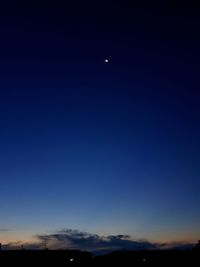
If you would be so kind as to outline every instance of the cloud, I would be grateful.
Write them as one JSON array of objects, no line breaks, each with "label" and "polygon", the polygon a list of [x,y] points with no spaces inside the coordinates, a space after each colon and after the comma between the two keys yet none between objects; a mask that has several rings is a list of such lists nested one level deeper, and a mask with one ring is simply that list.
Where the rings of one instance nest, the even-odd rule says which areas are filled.
[{"label": "cloud", "polygon": [[6,232],[10,230],[6,228],[0,228],[0,232]]},{"label": "cloud", "polygon": [[160,250],[161,249],[168,250],[174,249],[175,250],[188,250],[192,249],[196,247],[196,244],[195,243],[179,242],[175,242],[171,243],[164,243],[159,245]]},{"label": "cloud", "polygon": [[195,244],[187,243],[152,243],[146,240],[135,240],[129,235],[111,235],[103,236],[86,232],[82,232],[77,230],[69,229],[64,229],[51,234],[42,234],[36,236],[37,240],[36,242],[28,243],[17,242],[13,243],[3,244],[3,249],[22,249],[22,247],[28,250],[45,249],[43,248],[56,249],[76,249],[84,251],[89,251],[95,254],[103,254],[108,253],[115,250],[123,250],[121,249],[130,250],[141,250],[145,249],[147,250],[162,249],[166,250],[171,249],[190,249],[196,246]]},{"label": "cloud", "polygon": [[92,252],[109,251],[123,249],[137,250],[144,249],[154,249],[158,247],[156,245],[144,240],[134,240],[128,235],[115,235],[101,236],[96,234],[92,234],[87,232],[83,232],[76,230],[68,229],[64,229],[54,234],[44,235],[38,235],[37,237],[41,243],[46,243],[49,248],[57,248],[55,249],[63,248],[74,249],[87,250]]}]

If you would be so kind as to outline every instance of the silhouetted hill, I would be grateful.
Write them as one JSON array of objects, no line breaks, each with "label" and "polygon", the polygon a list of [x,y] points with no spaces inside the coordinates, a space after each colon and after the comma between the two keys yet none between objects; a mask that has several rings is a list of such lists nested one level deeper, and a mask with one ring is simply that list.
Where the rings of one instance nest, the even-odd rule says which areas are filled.
[{"label": "silhouetted hill", "polygon": [[34,251],[28,250],[11,250],[7,251],[1,251],[0,254],[0,266],[13,266],[40,266],[40,264],[42,264],[46,267],[48,263],[51,266],[82,266],[91,262],[92,258],[92,253],[88,252],[85,252],[77,250],[32,250]]},{"label": "silhouetted hill", "polygon": [[94,262],[99,266],[104,266],[105,263],[112,266],[116,265],[121,266],[161,266],[196,266],[200,266],[200,253],[193,251],[182,251],[178,250],[168,251],[163,251],[158,250],[154,251],[116,251],[112,253],[102,256],[98,256],[94,258]]},{"label": "silhouetted hill", "polygon": [[29,250],[17,250],[13,251],[0,251],[0,266],[40,266],[42,263],[45,267],[50,264],[50,266],[114,266],[159,266],[200,266],[200,251],[198,250],[183,251],[183,250],[171,250],[166,251],[162,250],[147,251],[115,251],[109,254],[99,256],[95,256],[91,253],[77,250],[37,250],[33,251]]}]

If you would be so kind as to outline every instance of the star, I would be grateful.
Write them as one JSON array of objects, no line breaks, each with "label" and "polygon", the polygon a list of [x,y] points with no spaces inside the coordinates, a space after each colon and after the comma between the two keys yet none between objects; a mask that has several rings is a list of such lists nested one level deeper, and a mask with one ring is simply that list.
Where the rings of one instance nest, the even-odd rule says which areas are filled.
[{"label": "star", "polygon": [[105,59],[104,61],[105,63],[109,63],[109,59]]}]

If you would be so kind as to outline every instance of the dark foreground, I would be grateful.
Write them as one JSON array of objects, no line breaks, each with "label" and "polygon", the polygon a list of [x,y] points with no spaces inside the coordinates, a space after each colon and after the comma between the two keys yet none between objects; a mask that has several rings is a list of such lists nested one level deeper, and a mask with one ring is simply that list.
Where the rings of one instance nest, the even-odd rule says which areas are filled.
[{"label": "dark foreground", "polygon": [[191,267],[194,266],[200,266],[200,251],[196,250],[188,251],[180,251],[176,250],[172,251],[116,251],[112,253],[106,255],[100,256],[94,256],[92,253],[75,250],[74,251],[70,250],[42,250],[38,251],[22,250],[23,251],[17,250],[19,251],[0,251],[0,266],[41,266],[42,263],[45,266],[81,266],[131,266],[135,267],[140,266],[187,266]]}]

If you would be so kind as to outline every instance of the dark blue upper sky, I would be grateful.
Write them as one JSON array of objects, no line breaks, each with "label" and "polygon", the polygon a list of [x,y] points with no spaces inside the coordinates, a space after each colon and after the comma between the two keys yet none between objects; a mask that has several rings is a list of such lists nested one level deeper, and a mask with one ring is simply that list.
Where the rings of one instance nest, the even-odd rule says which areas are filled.
[{"label": "dark blue upper sky", "polygon": [[[198,205],[200,201],[199,159],[200,111],[199,51],[200,43],[200,10],[198,6],[152,5],[134,5],[129,1],[86,4],[87,3],[65,4],[53,1],[44,6],[29,2],[26,6],[1,6],[0,11],[0,191],[0,228],[6,228],[10,230],[0,233],[3,240],[16,240],[35,233],[67,227],[99,233],[130,234],[137,238],[163,241],[180,240],[195,240],[199,234],[200,213]],[[105,58],[110,59],[109,64],[104,62]]]}]

